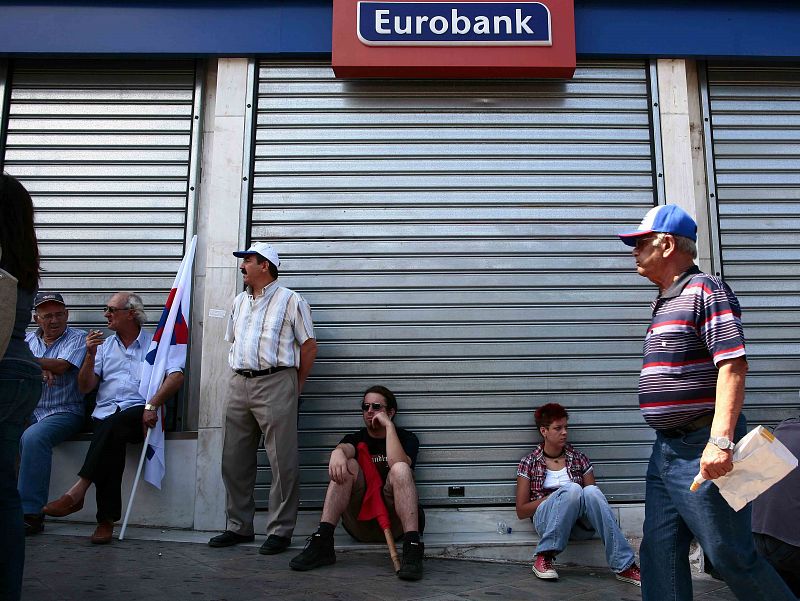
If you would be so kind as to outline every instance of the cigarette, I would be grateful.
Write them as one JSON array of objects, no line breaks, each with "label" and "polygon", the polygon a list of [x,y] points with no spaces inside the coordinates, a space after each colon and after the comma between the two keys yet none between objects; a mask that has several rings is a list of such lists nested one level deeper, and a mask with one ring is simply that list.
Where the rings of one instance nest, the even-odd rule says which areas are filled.
[{"label": "cigarette", "polygon": [[690,492],[695,492],[705,480],[705,479],[699,472],[694,478],[692,483],[690,487]]}]

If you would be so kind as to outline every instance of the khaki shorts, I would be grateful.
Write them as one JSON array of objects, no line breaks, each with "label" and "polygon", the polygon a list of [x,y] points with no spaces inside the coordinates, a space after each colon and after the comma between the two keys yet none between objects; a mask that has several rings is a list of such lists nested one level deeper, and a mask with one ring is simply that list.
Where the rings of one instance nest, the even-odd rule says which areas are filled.
[{"label": "khaki shorts", "polygon": [[[377,519],[373,519],[361,521],[357,517],[361,509],[363,499],[366,492],[366,484],[363,472],[359,469],[356,481],[353,486],[350,501],[342,517],[342,522],[345,529],[352,537],[361,542],[381,542],[386,541],[383,532],[378,523]],[[382,491],[384,500],[389,514],[391,525],[391,530],[395,538],[399,538],[403,533],[402,523],[395,511],[393,493],[388,477]]]}]

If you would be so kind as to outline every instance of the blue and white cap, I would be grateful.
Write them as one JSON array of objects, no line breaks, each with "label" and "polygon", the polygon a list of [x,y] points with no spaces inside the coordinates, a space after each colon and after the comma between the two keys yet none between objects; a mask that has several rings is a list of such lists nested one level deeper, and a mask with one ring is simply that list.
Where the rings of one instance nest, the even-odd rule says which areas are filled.
[{"label": "blue and white cap", "polygon": [[618,234],[619,238],[627,245],[632,247],[636,245],[637,238],[652,233],[668,233],[688,238],[696,242],[697,234],[697,225],[692,217],[677,205],[659,205],[648,211],[635,231]]}]

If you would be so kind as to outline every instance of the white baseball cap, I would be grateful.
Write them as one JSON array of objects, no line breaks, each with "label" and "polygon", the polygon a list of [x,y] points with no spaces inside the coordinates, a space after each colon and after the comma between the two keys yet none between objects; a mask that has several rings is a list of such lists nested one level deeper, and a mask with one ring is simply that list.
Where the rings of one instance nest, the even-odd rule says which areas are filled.
[{"label": "white baseball cap", "polygon": [[246,250],[234,251],[232,254],[237,257],[242,258],[252,254],[259,254],[265,258],[277,267],[280,266],[280,260],[277,251],[272,246],[265,242],[255,242]]}]

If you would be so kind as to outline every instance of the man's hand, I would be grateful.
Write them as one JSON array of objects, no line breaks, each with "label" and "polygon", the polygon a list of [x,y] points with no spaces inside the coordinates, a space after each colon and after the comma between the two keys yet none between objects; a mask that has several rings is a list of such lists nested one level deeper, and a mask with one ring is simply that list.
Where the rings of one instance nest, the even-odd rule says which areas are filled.
[{"label": "man's hand", "polygon": [[730,472],[733,468],[732,455],[732,451],[720,449],[712,443],[708,443],[703,452],[700,463],[700,474],[707,480],[713,480]]},{"label": "man's hand", "polygon": [[46,369],[42,369],[42,377],[43,381],[48,387],[52,386],[55,382],[56,377],[54,373]]},{"label": "man's hand", "polygon": [[157,410],[144,410],[142,419],[143,427],[143,431],[146,436],[147,428],[154,428],[157,422],[158,414]]},{"label": "man's hand", "polygon": [[378,428],[381,426],[388,428],[393,427],[393,423],[389,416],[387,415],[385,411],[381,411],[373,415],[371,426],[373,428]]},{"label": "man's hand", "polygon": [[86,340],[87,354],[93,357],[96,355],[97,349],[103,342],[103,336],[102,331],[98,330],[92,330],[87,336]]},{"label": "man's hand", "polygon": [[348,460],[343,450],[337,447],[332,451],[329,463],[329,476],[331,480],[338,484],[342,484],[346,481],[346,477],[348,473]]}]

